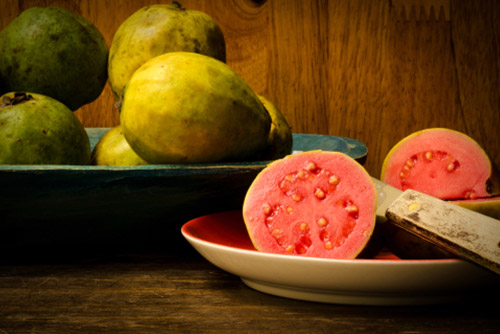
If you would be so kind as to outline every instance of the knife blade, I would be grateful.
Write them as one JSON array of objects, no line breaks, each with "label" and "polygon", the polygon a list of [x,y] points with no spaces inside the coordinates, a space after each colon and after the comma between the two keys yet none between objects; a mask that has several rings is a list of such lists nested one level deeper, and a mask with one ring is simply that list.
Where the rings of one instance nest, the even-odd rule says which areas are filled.
[{"label": "knife blade", "polygon": [[382,222],[388,220],[395,225],[460,257],[482,266],[500,275],[500,221],[487,216],[414,190],[408,190],[402,191],[372,177],[377,190],[377,218]]}]

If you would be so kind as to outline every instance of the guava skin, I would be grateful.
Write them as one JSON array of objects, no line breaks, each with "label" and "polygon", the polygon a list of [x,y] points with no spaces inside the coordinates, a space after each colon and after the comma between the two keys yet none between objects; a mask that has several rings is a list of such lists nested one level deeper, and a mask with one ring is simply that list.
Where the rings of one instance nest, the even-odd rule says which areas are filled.
[{"label": "guava skin", "polygon": [[[14,105],[8,101],[14,99],[15,93],[7,93],[0,98],[1,103],[0,108],[0,164],[17,164],[88,165],[90,161],[90,144],[88,136],[83,126],[73,112],[63,104],[52,98],[38,94],[30,93],[24,94],[27,98]],[[18,92],[17,96],[21,96]]]},{"label": "guava skin", "polygon": [[471,200],[455,200],[451,202],[462,207],[475,211],[484,215],[486,215],[495,219],[500,220],[500,196],[494,196],[492,197],[488,197],[479,199]]},{"label": "guava skin", "polygon": [[33,7],[24,11],[0,32],[0,81],[4,82],[6,91],[27,91],[49,96],[61,102],[73,111],[99,97],[107,81],[107,69],[108,47],[102,35],[94,25],[80,15],[59,7]]},{"label": "guava skin", "polygon": [[261,95],[257,95],[270,115],[272,122],[268,140],[268,152],[265,157],[265,158],[270,160],[282,158],[291,153],[293,144],[293,137],[291,129],[286,119],[279,109],[268,99]]},{"label": "guava skin", "polygon": [[225,62],[226,58],[225,40],[221,29],[211,17],[200,11],[182,9],[178,3],[165,5],[160,4],[144,7],[135,12],[121,24],[114,36],[110,49],[108,67],[109,83],[116,100],[120,101],[122,97],[124,88],[134,72],[144,63],[150,59],[168,52],[183,51],[203,54]]},{"label": "guava skin", "polygon": [[121,109],[120,119],[124,135],[133,150],[145,160],[153,164],[172,163],[209,163],[225,161],[242,161],[259,160],[267,148],[267,141],[271,123],[271,118],[257,96],[243,79],[226,64],[211,57],[189,52],[171,52],[154,58],[145,63],[136,71],[127,85]]},{"label": "guava skin", "polygon": [[148,163],[136,154],[129,145],[124,136],[120,124],[107,132],[103,135],[94,148],[91,155],[91,164],[95,165],[116,166],[131,166],[146,165]]}]

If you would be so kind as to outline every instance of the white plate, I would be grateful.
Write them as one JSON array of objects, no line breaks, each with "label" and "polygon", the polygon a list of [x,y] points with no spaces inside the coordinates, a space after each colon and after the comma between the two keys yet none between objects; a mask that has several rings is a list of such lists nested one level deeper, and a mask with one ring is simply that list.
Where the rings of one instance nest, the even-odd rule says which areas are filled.
[{"label": "white plate", "polygon": [[393,256],[371,259],[341,260],[270,254],[256,251],[253,247],[248,235],[241,216],[241,211],[230,211],[201,217],[187,222],[182,228],[182,234],[197,251],[210,262],[221,269],[240,277],[247,286],[262,292],[283,297],[319,302],[364,305],[410,305],[442,303],[456,301],[482,294],[484,290],[499,287],[500,277],[471,263],[456,259],[430,260],[402,260]]}]

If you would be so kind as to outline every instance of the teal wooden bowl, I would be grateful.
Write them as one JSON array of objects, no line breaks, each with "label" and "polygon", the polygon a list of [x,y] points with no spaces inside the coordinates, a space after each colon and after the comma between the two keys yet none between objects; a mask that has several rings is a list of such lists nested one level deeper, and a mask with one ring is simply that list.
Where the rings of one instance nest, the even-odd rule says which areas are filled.
[{"label": "teal wooden bowl", "polygon": [[[179,229],[185,221],[205,214],[241,208],[246,191],[258,172],[267,165],[270,161],[253,161],[249,162],[183,165],[152,165],[129,167],[48,165],[0,165],[0,247],[7,245],[45,245],[54,243],[71,245],[80,244],[110,244],[157,240],[163,240],[173,233],[179,234]],[[343,152],[363,163],[367,153],[367,147],[357,140],[341,137],[305,134],[294,134],[293,152],[313,150],[317,149]],[[92,148],[109,128],[87,128]]]}]

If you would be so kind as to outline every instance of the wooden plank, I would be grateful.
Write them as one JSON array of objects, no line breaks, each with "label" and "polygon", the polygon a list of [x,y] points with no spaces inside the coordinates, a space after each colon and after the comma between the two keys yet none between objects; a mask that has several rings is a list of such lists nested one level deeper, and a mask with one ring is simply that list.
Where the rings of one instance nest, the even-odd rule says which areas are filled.
[{"label": "wooden plank", "polygon": [[497,310],[489,305],[497,300],[499,293],[486,295],[481,302],[403,307],[381,307],[349,306],[308,302],[276,297],[247,288],[238,277],[225,273],[189,251],[183,255],[147,254],[92,255],[71,257],[60,252],[60,258],[41,258],[37,261],[0,263],[0,332],[11,333],[180,333],[304,333],[337,333],[341,334],[372,333],[390,333],[489,334],[497,333],[500,323]]},{"label": "wooden plank", "polygon": [[500,167],[500,139],[493,134],[498,131],[500,120],[500,5],[499,1],[481,1],[454,1],[453,5],[451,34],[453,43],[454,60],[457,76],[457,81],[453,89],[456,95],[460,114],[463,120],[463,130],[478,141],[496,164]]}]

